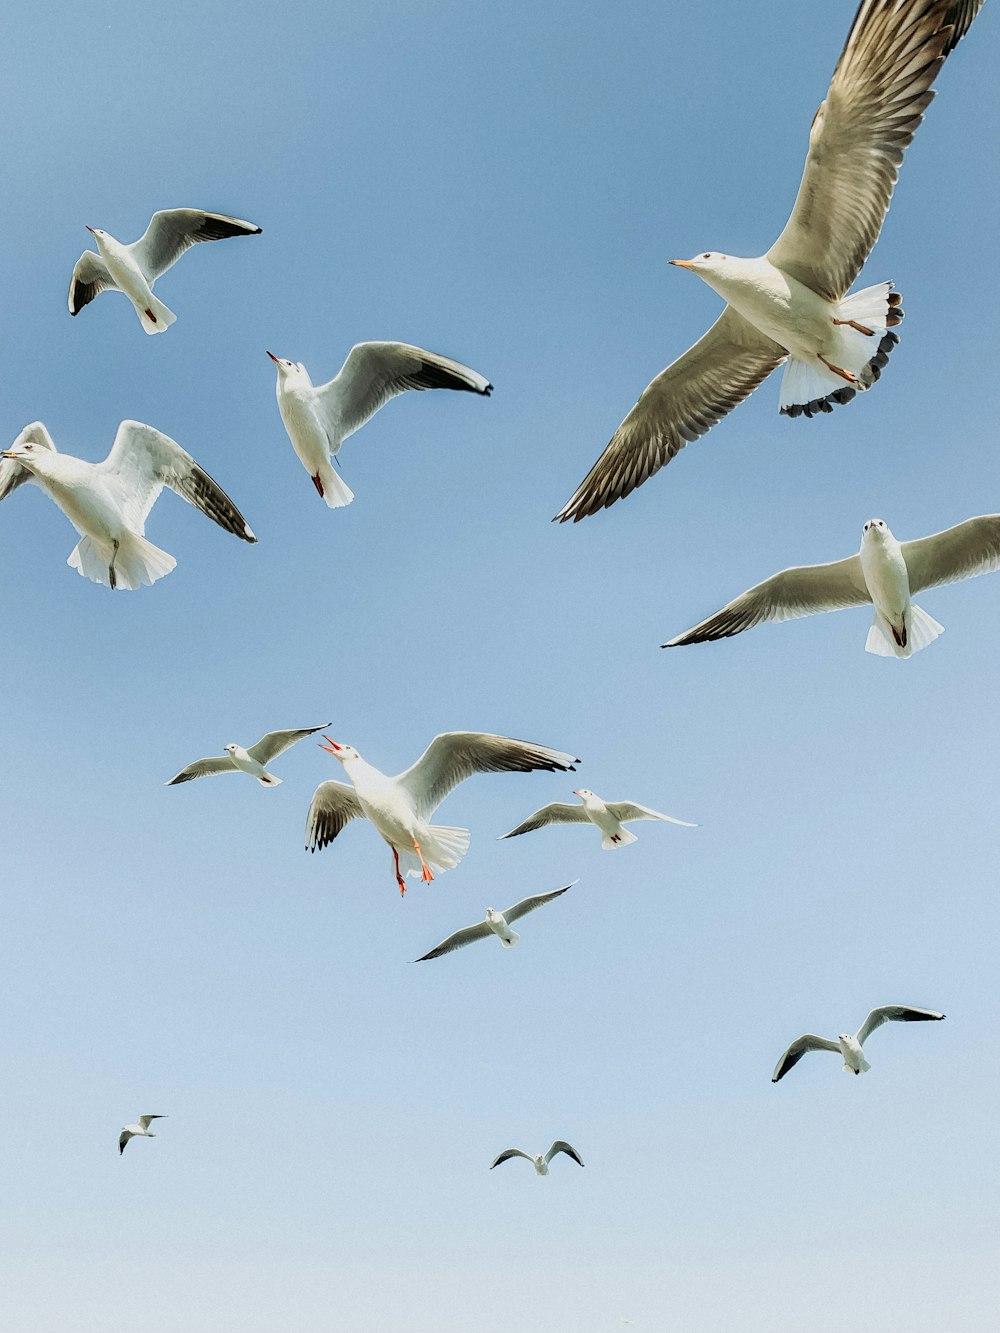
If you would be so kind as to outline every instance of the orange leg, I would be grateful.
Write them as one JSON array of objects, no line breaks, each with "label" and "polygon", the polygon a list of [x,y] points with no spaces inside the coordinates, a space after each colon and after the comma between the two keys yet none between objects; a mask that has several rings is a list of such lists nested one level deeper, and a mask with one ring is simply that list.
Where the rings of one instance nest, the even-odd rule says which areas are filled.
[{"label": "orange leg", "polygon": [[819,358],[829,370],[853,385],[858,383],[856,376],[849,371],[837,366],[829,361],[821,354],[817,354]]},{"label": "orange leg", "polygon": [[864,335],[869,336],[874,336],[874,330],[859,323],[853,320],[846,320],[833,319],[834,325],[839,326],[845,325],[853,328]]},{"label": "orange leg", "polygon": [[421,878],[423,882],[428,883],[434,881],[434,876],[430,868],[424,860],[420,846],[414,837],[413,845],[421,863]]},{"label": "orange leg", "polygon": [[405,882],[400,872],[398,852],[394,845],[392,848],[395,866],[395,873],[397,884],[399,888],[401,896],[404,896],[406,889]]}]

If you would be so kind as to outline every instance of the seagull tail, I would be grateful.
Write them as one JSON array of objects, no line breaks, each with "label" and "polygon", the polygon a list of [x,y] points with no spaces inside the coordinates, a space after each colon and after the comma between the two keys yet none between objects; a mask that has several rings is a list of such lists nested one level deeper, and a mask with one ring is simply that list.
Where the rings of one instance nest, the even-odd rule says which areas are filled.
[{"label": "seagull tail", "polygon": [[914,603],[911,607],[911,622],[906,645],[898,644],[892,629],[879,613],[875,613],[865,645],[865,650],[876,655],[901,658],[907,658],[926,647],[944,632],[945,628]]},{"label": "seagull tail", "polygon": [[98,542],[88,536],[83,536],[68,558],[67,563],[85,577],[96,583],[111,587],[133,590],[141,586],[150,585],[173,570],[177,564],[174,558],[138,534],[126,532],[120,541],[117,553],[109,546]]},{"label": "seagull tail", "polygon": [[510,939],[508,940],[501,938],[501,943],[504,948],[512,947],[519,941],[520,937],[519,933],[514,931],[509,931]]},{"label": "seagull tail", "polygon": [[343,507],[349,505],[355,497],[353,492],[338,473],[335,467],[327,464],[317,476],[313,477],[313,483],[328,507],[333,508]]},{"label": "seagull tail", "polygon": [[[426,861],[434,869],[442,871],[456,867],[468,849],[471,834],[465,828],[430,825],[423,829],[420,839],[421,850]],[[400,849],[400,863],[406,865],[405,874],[420,874],[420,862],[416,854]]]},{"label": "seagull tail", "polygon": [[911,623],[910,636],[913,653],[917,652],[926,647],[944,632],[944,627],[920,607],[914,604],[911,607]]},{"label": "seagull tail", "polygon": [[257,778],[260,785],[267,787],[281,785],[282,779],[265,771],[262,775]]},{"label": "seagull tail", "polygon": [[637,841],[637,835],[621,826],[616,833],[603,833],[602,838],[602,850],[612,850],[626,846]]},{"label": "seagull tail", "polygon": [[151,336],[163,332],[176,321],[176,315],[162,302],[150,294],[147,305],[136,305],[136,311],[145,332]]}]

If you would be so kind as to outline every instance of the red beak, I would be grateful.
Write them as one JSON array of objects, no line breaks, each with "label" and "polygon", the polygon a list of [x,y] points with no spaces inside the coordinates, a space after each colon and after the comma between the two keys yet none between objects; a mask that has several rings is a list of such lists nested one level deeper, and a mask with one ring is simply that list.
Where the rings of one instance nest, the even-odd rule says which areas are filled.
[{"label": "red beak", "polygon": [[269,351],[267,351],[267,355],[277,364],[281,360]]},{"label": "red beak", "polygon": [[84,228],[93,234],[95,233],[95,229],[89,226],[87,226]]},{"label": "red beak", "polygon": [[326,745],[321,745],[318,747],[334,754],[340,751],[343,747],[338,744],[328,737],[324,735],[324,740],[329,743]]}]

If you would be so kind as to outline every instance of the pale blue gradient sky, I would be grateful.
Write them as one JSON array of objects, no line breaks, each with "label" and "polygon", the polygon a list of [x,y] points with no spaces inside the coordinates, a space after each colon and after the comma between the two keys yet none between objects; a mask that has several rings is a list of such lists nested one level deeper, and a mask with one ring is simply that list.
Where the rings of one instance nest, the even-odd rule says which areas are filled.
[{"label": "pale blue gradient sky", "polygon": [[[0,1025],[0,1324],[19,1333],[268,1333],[276,1329],[432,1333],[603,1333],[630,1319],[638,1330],[929,1333],[988,1329],[995,1316],[997,1028],[997,669],[1000,580],[983,579],[923,597],[948,633],[907,664],[865,656],[862,611],[765,628],[731,642],[664,654],[657,645],[780,566],[848,555],[873,513],[909,538],[997,508],[997,14],[990,5],[948,63],[864,282],[893,278],[905,297],[903,340],[875,393],[813,423],[778,418],[776,379],[628,501],[572,529],[549,524],[649,378],[700,334],[720,308],[714,293],[664,261],[710,248],[757,254],[781,228],[797,184],[809,125],[848,29],[854,1],[615,5],[404,3],[249,3],[24,7],[8,16],[3,107],[7,199],[0,313],[4,439],[41,417],[64,450],[102,458],[122,417],[142,418],[179,439],[232,495],[261,539],[249,549],[167,494],[148,527],[179,567],[155,588],[114,596],[65,568],[75,534],[40,492],[24,487],[0,509],[6,798]],[[398,900],[386,847],[360,824],[315,858],[301,850],[311,790],[338,770],[310,741],[285,755],[275,791],[233,777],[170,790],[162,785],[184,762],[273,728],[327,723],[383,769],[403,769],[440,729],[500,730],[580,753],[580,774],[477,778],[449,799],[440,818],[473,830],[462,867]],[[424,393],[394,403],[343,449],[355,505],[332,514],[319,502],[282,432],[265,348],[303,361],[319,381],[363,338],[401,338],[462,359],[495,381],[494,398]],[[161,284],[178,325],[148,340],[122,298],[107,295],[71,321],[64,293],[90,223],[132,240],[155,207],[228,210],[262,225],[262,237],[199,248]],[[494,836],[580,783],[700,822],[697,831],[643,824],[638,845],[613,858],[572,827],[499,843]],[[864,1080],[817,1056],[772,1087],[773,1062],[797,1033],[854,1028],[875,1003],[939,1006],[947,1023],[879,1032]],[[418,968],[406,963],[486,909],[580,876],[578,888],[527,921],[515,952],[484,945]],[[546,1182],[522,1163],[487,1172],[501,1147],[543,1148],[558,1135],[577,1145],[587,1169],[561,1159]],[[118,1126],[144,1110],[167,1113],[158,1138],[116,1155]]]}]

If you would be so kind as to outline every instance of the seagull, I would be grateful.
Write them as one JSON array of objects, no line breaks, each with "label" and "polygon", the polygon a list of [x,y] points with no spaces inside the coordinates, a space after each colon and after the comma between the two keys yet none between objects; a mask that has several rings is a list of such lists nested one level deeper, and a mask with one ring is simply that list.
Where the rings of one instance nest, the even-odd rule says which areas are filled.
[{"label": "seagull", "polygon": [[899,338],[894,329],[902,319],[901,298],[889,281],[846,295],[879,236],[904,154],[933,96],[931,87],[947,55],[968,31],[984,0],[862,0],[824,101],[813,119],[805,168],[793,209],[784,230],[766,254],[749,259],[707,250],[691,259],[669,261],[698,275],[728,303],[707,333],[649,384],[596,463],[555,519],[578,521],[628,495],[740,403],[779,365],[785,364],[780,393],[780,412],[791,417],[829,412],[875,384]]},{"label": "seagull", "polygon": [[284,426],[294,449],[320,495],[331,509],[348,505],[355,496],[331,465],[345,440],[367,422],[389,400],[407,390],[442,389],[465,390],[489,397],[493,387],[484,376],[453,360],[400,342],[368,342],[355,345],[334,380],[315,387],[304,365],[267,354],[277,367],[276,397]]},{"label": "seagull", "polygon": [[810,1034],[805,1034],[792,1043],[781,1057],[773,1073],[772,1082],[777,1082],[809,1051],[823,1050],[841,1054],[844,1060],[843,1071],[857,1075],[868,1071],[871,1067],[864,1056],[862,1048],[868,1037],[886,1022],[942,1021],[946,1015],[935,1011],[898,1005],[890,1005],[873,1009],[854,1037],[843,1032],[836,1041]]},{"label": "seagull", "polygon": [[916,592],[1000,569],[1000,514],[976,517],[928,537],[900,543],[882,519],[870,519],[864,526],[859,554],[832,563],[788,568],[748,590],[712,616],[661,646],[672,647],[732,636],[768,620],[779,621],[855,606],[874,604],[875,612],[865,646],[868,653],[905,659],[928,645],[943,632],[943,627],[910,599]]},{"label": "seagull", "polygon": [[514,837],[553,824],[594,823],[602,834],[602,850],[613,850],[637,841],[637,836],[622,827],[624,823],[647,819],[664,821],[694,829],[695,824],[672,817],[631,802],[606,803],[590,789],[579,789],[572,793],[582,801],[579,806],[562,803],[552,803],[543,807],[498,840]]},{"label": "seagull", "polygon": [[172,209],[155,212],[143,236],[133,243],[123,244],[104,230],[87,227],[96,242],[98,253],[84,251],[74,268],[68,296],[69,311],[74,317],[103,290],[120,290],[129,298],[146,333],[152,335],[164,332],[176,319],[174,313],[151,293],[155,283],[188,249],[197,243],[236,236],[260,234],[261,227],[234,217],[192,209]]},{"label": "seagull", "polygon": [[266,771],[266,765],[272,761],[301,739],[323,730],[329,723],[315,728],[269,732],[251,747],[245,748],[235,743],[226,744],[223,755],[204,758],[193,762],[182,770],[165,785],[176,785],[207,776],[241,771],[255,778],[262,786],[271,787],[282,784],[282,779]]},{"label": "seagull", "polygon": [[59,453],[44,423],[34,422],[23,429],[10,448],[0,454],[0,501],[25,482],[35,482],[62,510],[82,537],[66,562],[92,582],[129,590],[153,583],[176,567],[174,558],[144,538],[145,520],[165,485],[229,532],[252,544],[257,539],[234,504],[216,483],[173,439],[144,423],[128,420],[121,422],[107,459],[97,464]]},{"label": "seagull", "polygon": [[503,1151],[494,1161],[491,1165],[491,1170],[500,1164],[515,1157],[525,1158],[533,1163],[535,1171],[538,1176],[547,1176],[549,1172],[549,1164],[557,1154],[564,1153],[583,1168],[584,1164],[574,1148],[568,1143],[561,1140],[556,1140],[545,1154],[530,1155],[517,1148],[509,1148]]},{"label": "seagull", "polygon": [[512,947],[519,941],[520,935],[510,929],[510,923],[561,895],[579,881],[574,881],[567,886],[526,898],[502,912],[488,906],[485,920],[455,932],[432,950],[415,961],[424,961],[440,957],[478,940],[487,938],[492,934],[498,938],[504,948]]},{"label": "seagull", "polygon": [[154,1133],[150,1132],[148,1127],[152,1120],[167,1117],[159,1115],[146,1114],[139,1117],[137,1122],[122,1128],[119,1140],[119,1146],[120,1156],[124,1151],[125,1147],[131,1138],[139,1136],[150,1137],[157,1137]]},{"label": "seagull", "polygon": [[405,893],[404,875],[419,875],[426,884],[434,879],[432,867],[442,871],[457,865],[469,846],[468,829],[428,824],[430,816],[453,789],[474,773],[572,770],[579,761],[570,754],[520,740],[485,733],[453,732],[438,735],[410,768],[393,778],[385,775],[364,760],[354,747],[337,743],[325,735],[323,748],[339,760],[352,785],[327,780],[316,788],[307,817],[306,847],[313,852],[330,844],[352,818],[368,818],[393,851],[396,881],[401,895]]}]

